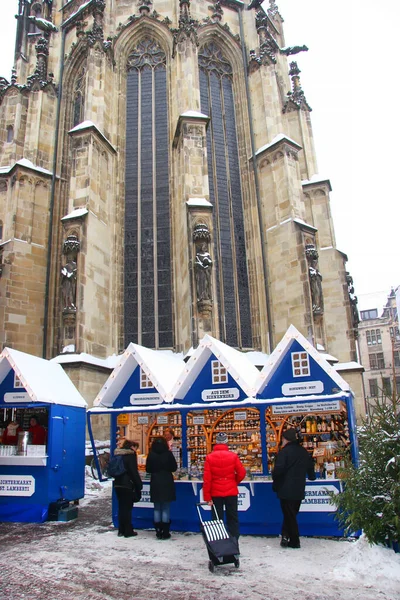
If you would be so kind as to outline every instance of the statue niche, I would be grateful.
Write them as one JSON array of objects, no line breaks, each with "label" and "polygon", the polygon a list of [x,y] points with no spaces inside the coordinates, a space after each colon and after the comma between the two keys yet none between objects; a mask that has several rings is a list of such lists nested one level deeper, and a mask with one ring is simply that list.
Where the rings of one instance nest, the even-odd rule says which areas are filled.
[{"label": "statue niche", "polygon": [[213,262],[209,250],[209,245],[211,238],[207,224],[200,223],[195,226],[193,234],[193,238],[195,243],[195,257],[194,261],[197,303],[199,312],[210,311],[212,304],[212,270]]},{"label": "statue niche", "polygon": [[309,278],[312,301],[312,310],[315,315],[323,314],[324,308],[322,286],[322,276],[318,269],[318,253],[314,244],[308,243],[305,247],[305,251],[308,263]]}]

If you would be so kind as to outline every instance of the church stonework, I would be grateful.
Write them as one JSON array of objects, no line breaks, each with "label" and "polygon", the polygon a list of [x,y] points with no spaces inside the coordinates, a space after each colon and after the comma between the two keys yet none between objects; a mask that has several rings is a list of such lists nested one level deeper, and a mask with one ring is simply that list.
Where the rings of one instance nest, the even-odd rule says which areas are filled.
[{"label": "church stonework", "polygon": [[[104,359],[134,342],[152,348],[186,352],[207,333],[236,348],[271,352],[291,324],[342,362],[356,360],[357,307],[346,255],[337,249],[330,209],[330,181],[318,178],[309,104],[300,81],[302,51],[307,51],[299,32],[299,46],[285,47],[282,17],[276,2],[245,4],[236,0],[205,2],[198,0],[36,0],[15,0],[18,21],[15,60],[11,80],[0,77],[0,345],[49,358],[61,353],[86,353]],[[78,371],[73,374],[81,389],[86,385]],[[88,385],[93,395],[95,376]]]}]

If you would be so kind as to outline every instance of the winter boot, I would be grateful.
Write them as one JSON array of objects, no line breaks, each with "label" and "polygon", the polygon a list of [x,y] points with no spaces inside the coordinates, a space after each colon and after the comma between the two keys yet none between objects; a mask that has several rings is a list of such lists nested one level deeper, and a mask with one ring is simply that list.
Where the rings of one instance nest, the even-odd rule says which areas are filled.
[{"label": "winter boot", "polygon": [[162,534],[161,539],[165,540],[171,538],[170,529],[171,520],[167,523],[161,523],[162,530]]},{"label": "winter boot", "polygon": [[164,525],[160,522],[154,522],[154,523],[156,534],[157,539],[162,539],[162,525]]}]

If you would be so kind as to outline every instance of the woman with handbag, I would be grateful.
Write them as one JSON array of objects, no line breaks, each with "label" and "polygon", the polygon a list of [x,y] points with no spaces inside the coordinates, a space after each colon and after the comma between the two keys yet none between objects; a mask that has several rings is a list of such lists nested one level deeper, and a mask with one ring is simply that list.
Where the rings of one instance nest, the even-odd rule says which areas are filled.
[{"label": "woman with handbag", "polygon": [[146,471],[151,474],[150,485],[150,498],[154,505],[154,523],[156,531],[156,537],[159,539],[168,539],[171,537],[170,532],[170,503],[176,499],[174,479],[172,473],[177,470],[177,464],[174,456],[168,446],[167,440],[163,437],[157,437],[153,442],[146,463]]},{"label": "woman with handbag", "polygon": [[138,447],[138,443],[130,440],[125,440],[120,448],[116,448],[113,456],[122,456],[125,471],[121,474],[116,476],[114,480],[113,485],[118,501],[118,521],[119,525],[118,534],[119,537],[132,537],[137,535],[132,526],[132,511],[134,502],[139,502],[141,498],[142,482],[138,471],[136,451]]}]

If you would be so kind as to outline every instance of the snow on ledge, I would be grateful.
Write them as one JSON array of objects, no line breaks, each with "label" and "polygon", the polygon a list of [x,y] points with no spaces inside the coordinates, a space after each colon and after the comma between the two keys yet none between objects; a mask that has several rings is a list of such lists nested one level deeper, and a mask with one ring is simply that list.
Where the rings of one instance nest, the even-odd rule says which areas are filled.
[{"label": "snow on ledge", "polygon": [[300,150],[303,148],[298,143],[287,136],[285,134],[281,133],[276,136],[270,143],[265,145],[258,150],[257,150],[255,154],[256,156],[271,148],[276,145],[281,141],[285,141],[295,146]]},{"label": "snow on ledge", "polygon": [[81,208],[77,209],[74,209],[73,211],[62,218],[61,221],[64,221],[69,219],[78,218],[87,214],[88,214],[88,210],[85,208]]}]

